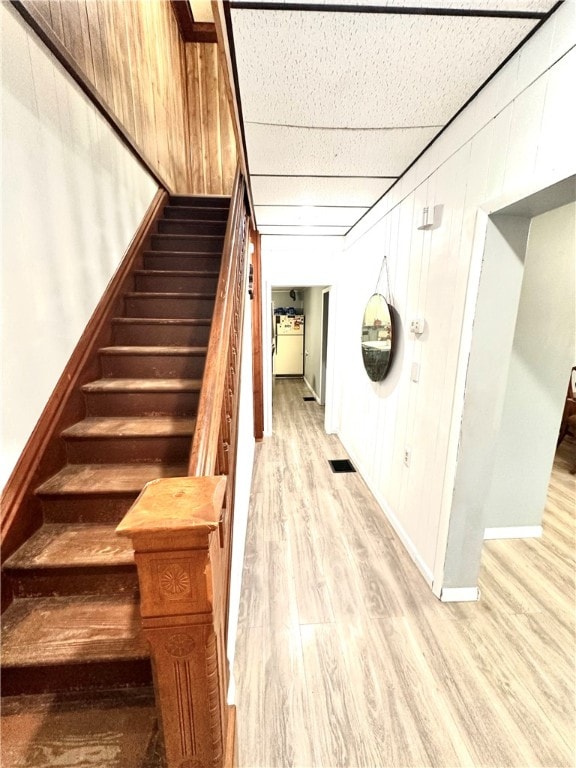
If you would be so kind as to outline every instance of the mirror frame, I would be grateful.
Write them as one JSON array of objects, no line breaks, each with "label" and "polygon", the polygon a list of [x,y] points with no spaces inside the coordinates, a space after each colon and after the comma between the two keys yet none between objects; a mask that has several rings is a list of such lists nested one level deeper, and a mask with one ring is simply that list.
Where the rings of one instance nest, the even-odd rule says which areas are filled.
[{"label": "mirror frame", "polygon": [[[394,308],[381,293],[373,293],[366,303],[362,320],[362,328],[361,349],[364,368],[371,381],[376,382],[383,381],[389,373],[394,358],[397,345],[396,332],[395,312]],[[366,315],[370,304],[377,296],[387,310],[390,323],[390,350],[385,364],[382,360],[374,359],[375,355],[378,350],[368,350],[365,346],[365,329],[380,326],[369,326],[365,324]]]}]

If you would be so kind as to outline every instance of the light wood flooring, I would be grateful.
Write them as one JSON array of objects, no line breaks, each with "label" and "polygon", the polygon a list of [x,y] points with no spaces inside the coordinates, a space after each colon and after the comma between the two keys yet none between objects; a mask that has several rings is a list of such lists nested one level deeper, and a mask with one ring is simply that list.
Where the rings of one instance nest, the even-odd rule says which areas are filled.
[{"label": "light wood flooring", "polygon": [[552,478],[542,540],[488,541],[484,547],[479,603],[442,604],[434,597],[358,474],[332,474],[326,459],[347,457],[337,437],[323,434],[323,408],[301,399],[309,393],[301,380],[277,380],[274,393],[274,435],[258,446],[248,530],[235,669],[239,759],[240,768],[368,766],[372,768],[490,766],[496,768],[576,765],[575,725],[574,530],[576,479],[567,472],[576,446],[567,443],[558,454]]}]

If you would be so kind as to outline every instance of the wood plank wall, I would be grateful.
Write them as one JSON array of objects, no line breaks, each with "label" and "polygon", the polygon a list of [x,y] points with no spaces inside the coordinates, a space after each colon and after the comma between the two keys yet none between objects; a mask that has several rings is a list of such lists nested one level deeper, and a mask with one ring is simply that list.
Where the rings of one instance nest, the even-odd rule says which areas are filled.
[{"label": "wood plank wall", "polygon": [[235,140],[215,43],[183,43],[169,0],[24,0],[24,4],[40,15],[138,147],[149,163],[176,194],[227,194],[231,192],[236,163]]}]

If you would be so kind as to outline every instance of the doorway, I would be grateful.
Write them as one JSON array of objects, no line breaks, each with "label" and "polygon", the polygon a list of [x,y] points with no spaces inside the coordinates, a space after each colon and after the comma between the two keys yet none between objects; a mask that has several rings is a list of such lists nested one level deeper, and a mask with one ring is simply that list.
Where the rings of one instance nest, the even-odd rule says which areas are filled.
[{"label": "doorway", "polygon": [[[502,535],[538,535],[554,455],[569,373],[575,358],[574,231],[575,176],[487,215],[480,211],[477,226],[485,231],[477,241],[482,244],[481,261],[459,439],[459,450],[446,538],[438,543],[434,592],[443,599],[477,599],[477,583],[486,529],[502,529]],[[530,505],[524,492],[528,480]]]},{"label": "doorway", "polygon": [[322,312],[321,335],[321,361],[320,378],[321,382],[320,387],[320,404],[325,406],[326,402],[326,388],[327,368],[328,346],[328,326],[330,289],[327,288],[322,290]]}]

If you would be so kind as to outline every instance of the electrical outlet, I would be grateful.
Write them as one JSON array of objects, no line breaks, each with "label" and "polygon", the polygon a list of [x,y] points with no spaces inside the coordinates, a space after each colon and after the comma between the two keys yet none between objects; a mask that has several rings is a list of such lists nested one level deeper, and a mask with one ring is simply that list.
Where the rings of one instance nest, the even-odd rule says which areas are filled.
[{"label": "electrical outlet", "polygon": [[416,318],[410,322],[410,332],[419,335],[423,334],[425,326],[425,322],[423,318]]},{"label": "electrical outlet", "polygon": [[403,460],[406,467],[410,466],[411,453],[411,449],[409,448],[405,448],[404,452],[404,456]]}]

